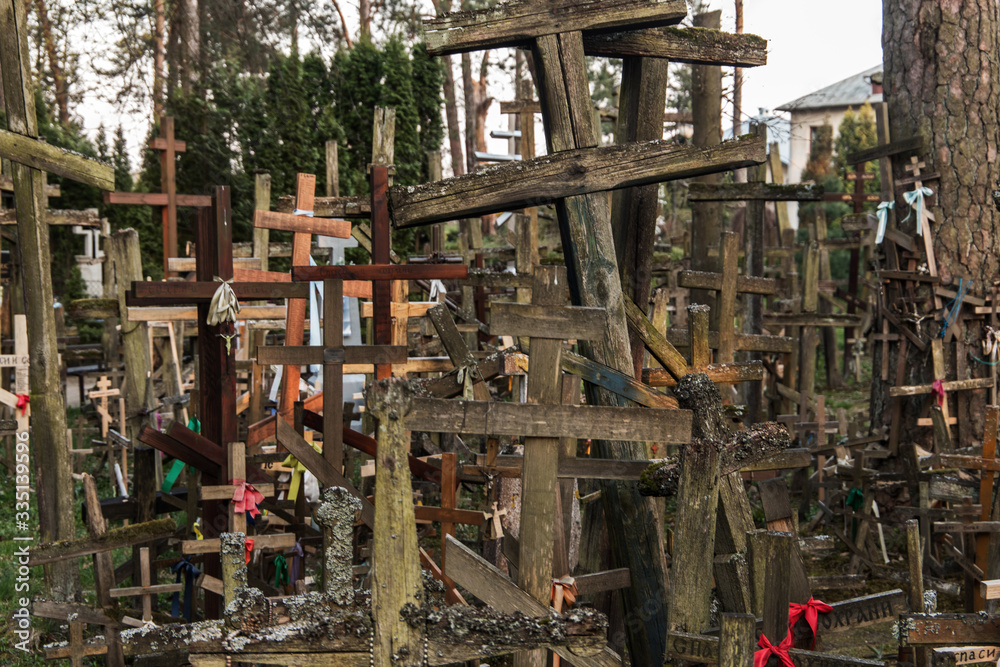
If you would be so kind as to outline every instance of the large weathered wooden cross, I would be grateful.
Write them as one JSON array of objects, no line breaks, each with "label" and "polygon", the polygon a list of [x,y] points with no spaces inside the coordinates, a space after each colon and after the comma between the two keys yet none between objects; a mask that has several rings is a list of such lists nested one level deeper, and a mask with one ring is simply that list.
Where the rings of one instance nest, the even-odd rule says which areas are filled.
[{"label": "large weathered wooden cross", "polygon": [[[622,372],[634,373],[609,204],[605,191],[747,166],[764,161],[764,143],[756,139],[741,139],[710,149],[670,146],[658,140],[598,148],[597,128],[587,82],[585,55],[587,47],[602,55],[669,57],[665,53],[680,44],[680,36],[653,28],[677,23],[687,15],[687,4],[677,1],[643,2],[552,0],[541,7],[534,3],[510,3],[478,12],[464,12],[427,22],[428,51],[440,55],[504,46],[530,46],[549,151],[546,157],[491,168],[486,172],[416,187],[390,190],[390,204],[396,226],[405,227],[519,209],[555,201],[574,304],[606,308],[609,325],[603,339],[589,346],[593,360]],[[626,500],[604,495],[612,514],[629,505],[636,513],[610,528],[613,540],[633,543],[628,555],[633,580],[648,582],[632,589],[629,605],[661,610],[629,632],[633,661],[653,664],[663,659],[665,624],[662,601],[655,594],[662,576],[652,504],[637,497]],[[642,458],[645,445],[603,442],[597,445],[615,458]],[[623,30],[608,42],[598,36]],[[632,490],[618,489],[617,494],[632,494]],[[662,109],[653,110],[661,123]],[[637,241],[648,245],[648,237]]]}]

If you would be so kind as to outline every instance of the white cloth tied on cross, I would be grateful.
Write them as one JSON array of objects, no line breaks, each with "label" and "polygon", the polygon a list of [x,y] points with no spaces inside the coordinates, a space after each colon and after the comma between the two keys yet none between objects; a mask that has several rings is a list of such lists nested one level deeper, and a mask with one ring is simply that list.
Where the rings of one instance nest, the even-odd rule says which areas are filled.
[{"label": "white cloth tied on cross", "polygon": [[314,210],[306,210],[295,208],[292,215],[298,215],[310,217],[314,217]]},{"label": "white cloth tied on cross", "polygon": [[888,202],[881,202],[878,207],[876,213],[878,221],[877,235],[875,243],[878,245],[883,241],[887,226],[888,211],[896,206],[894,201]]},{"label": "white cloth tied on cross", "polygon": [[[933,190],[925,186],[903,194],[904,199],[909,206],[913,209],[916,203],[917,221],[917,236],[923,236],[923,216],[924,196],[933,196]],[[902,221],[905,222],[909,219],[910,214]]]},{"label": "white cloth tied on cross", "polygon": [[215,275],[214,280],[220,283],[210,302],[207,324],[213,326],[226,322],[236,322],[236,316],[240,311],[240,305],[231,285],[234,279],[224,280]]}]

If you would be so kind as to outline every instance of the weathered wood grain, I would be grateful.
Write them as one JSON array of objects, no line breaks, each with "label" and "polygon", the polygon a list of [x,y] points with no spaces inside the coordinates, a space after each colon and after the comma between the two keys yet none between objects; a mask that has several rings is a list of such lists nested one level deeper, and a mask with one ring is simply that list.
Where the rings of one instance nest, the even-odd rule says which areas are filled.
[{"label": "weathered wood grain", "polygon": [[690,183],[688,190],[688,201],[822,201],[824,194],[824,189],[820,186],[809,184],[802,184],[780,185],[757,182],[742,183],[711,184],[703,183]]},{"label": "weathered wood grain", "polygon": [[530,437],[554,437],[585,438],[628,441],[650,441],[664,443],[684,443],[690,440],[691,412],[679,410],[641,409],[583,405],[560,405],[554,406],[416,398],[412,411],[407,418],[407,427],[415,431],[465,433],[492,435],[522,435]]},{"label": "weathered wood grain", "polygon": [[[128,205],[167,206],[168,202],[168,193],[118,192],[104,192],[103,199],[105,204]],[[177,207],[211,207],[211,195],[196,195],[176,194],[175,199]]]},{"label": "weathered wood grain", "polygon": [[[739,351],[751,350],[776,353],[783,352],[788,353],[794,350],[795,340],[791,337],[745,334],[735,334],[734,339],[734,350]],[[688,329],[666,329],[665,338],[679,350],[688,348],[690,337]],[[711,349],[719,349],[719,331],[710,331],[708,335],[708,344]]]},{"label": "weathered wood grain", "polygon": [[351,234],[351,222],[344,220],[321,218],[267,211],[257,210],[254,214],[254,226],[279,231],[289,231],[341,238],[349,238]]},{"label": "weathered wood grain", "polygon": [[[762,380],[764,376],[764,367],[762,362],[758,361],[728,364],[715,364],[701,368],[691,369],[691,372],[703,372],[716,384],[735,384],[745,382]],[[668,371],[662,368],[643,368],[642,381],[652,387],[676,387],[677,382]]]},{"label": "weathered wood grain", "polygon": [[604,337],[607,326],[605,309],[573,306],[526,304],[507,302],[496,302],[491,306],[490,335],[529,336],[533,338],[563,340],[598,340]]},{"label": "weathered wood grain", "polygon": [[737,34],[696,27],[679,28],[671,27],[661,27],[605,33],[585,33],[583,38],[586,55],[621,58],[630,56],[668,59],[673,62],[701,65],[748,67],[767,65],[767,40],[749,33]]},{"label": "weathered wood grain", "polygon": [[[328,218],[369,218],[371,214],[371,202],[369,197],[314,197],[313,209],[315,217]],[[278,199],[276,212],[292,214],[296,207],[296,196],[283,196]]]},{"label": "weathered wood grain", "polygon": [[603,31],[626,27],[635,29],[680,23],[687,14],[687,6],[683,0],[523,0],[501,3],[486,10],[458,12],[424,21],[428,50],[433,55],[444,55],[527,43],[534,38],[577,31]]},{"label": "weathered wood grain", "polygon": [[731,140],[712,147],[696,147],[660,141],[641,142],[588,149],[566,150],[531,160],[492,167],[480,172],[425,185],[390,188],[389,204],[397,229],[542,205],[563,198],[661,182],[743,167],[761,163],[766,159],[764,142],[753,137]]},{"label": "weathered wood grain", "polygon": [[[678,285],[682,287],[722,291],[724,274],[693,271],[682,271],[678,276]],[[736,283],[736,291],[743,293],[770,295],[777,293],[777,283],[775,279],[748,276],[737,276]]]},{"label": "weathered wood grain", "polygon": [[40,139],[34,139],[19,133],[0,129],[0,155],[15,162],[105,190],[115,190],[114,170],[111,165],[82,155],[69,150],[51,145]]},{"label": "weathered wood grain", "polygon": [[[96,209],[71,210],[55,209],[46,209],[43,218],[44,223],[50,226],[71,226],[94,227],[100,226],[101,219]],[[2,209],[0,213],[0,225],[16,225],[16,209]]]},{"label": "weathered wood grain", "polygon": [[41,565],[129,546],[140,543],[152,541],[171,536],[176,528],[174,520],[170,517],[109,530],[99,536],[92,536],[39,545],[30,550],[29,566]]}]

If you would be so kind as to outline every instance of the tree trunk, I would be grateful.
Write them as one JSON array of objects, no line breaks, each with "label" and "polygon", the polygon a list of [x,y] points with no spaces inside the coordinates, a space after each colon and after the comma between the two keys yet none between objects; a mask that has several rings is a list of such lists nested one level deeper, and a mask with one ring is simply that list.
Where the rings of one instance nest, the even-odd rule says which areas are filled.
[{"label": "tree trunk", "polygon": [[48,13],[45,0],[35,0],[35,7],[38,18],[41,35],[49,65],[52,78],[59,120],[61,124],[68,125],[69,121],[68,100],[68,86],[65,73],[60,63],[51,22]]},{"label": "tree trunk", "polygon": [[159,118],[163,113],[165,46],[164,40],[165,26],[165,0],[155,0],[154,7],[154,71],[152,99],[154,112],[152,117]]},{"label": "tree trunk", "polygon": [[[444,88],[445,108],[451,164],[454,176],[462,175],[466,173],[462,146],[461,133],[459,125],[454,73],[451,55],[441,57],[445,74]],[[438,16],[448,13],[452,10],[452,0],[444,0],[436,3],[436,9]]]},{"label": "tree trunk", "polygon": [[373,6],[371,0],[359,0],[359,41],[366,38],[370,39],[371,35],[371,23]]},{"label": "tree trunk", "polygon": [[181,89],[186,95],[191,93],[199,78],[200,48],[200,25],[199,0],[180,0],[177,9],[176,19],[179,24],[179,76]]},{"label": "tree trunk", "polygon": [[[973,281],[970,292],[982,297],[1000,267],[1000,216],[992,204],[991,194],[1000,173],[996,160],[1000,136],[1000,61],[998,7],[992,0],[883,0],[884,87],[892,136],[896,140],[918,135],[924,136],[928,149],[922,157],[926,165],[922,173],[939,172],[940,180],[928,184],[935,192],[930,208],[937,220],[930,226],[938,270],[942,283],[957,286],[958,277]],[[959,420],[970,420],[972,434],[982,434],[985,390],[969,394],[964,413],[957,415]],[[929,355],[920,355],[920,361],[909,364],[908,382],[931,382],[933,376]],[[982,338],[981,325],[966,319],[964,341],[975,349]],[[909,435],[903,428],[899,441],[906,442]],[[897,211],[906,206],[900,197],[896,202]],[[985,375],[983,366],[971,365],[979,369],[978,375]],[[873,399],[873,406],[887,402]],[[904,413],[909,413],[914,406],[906,406]]]}]

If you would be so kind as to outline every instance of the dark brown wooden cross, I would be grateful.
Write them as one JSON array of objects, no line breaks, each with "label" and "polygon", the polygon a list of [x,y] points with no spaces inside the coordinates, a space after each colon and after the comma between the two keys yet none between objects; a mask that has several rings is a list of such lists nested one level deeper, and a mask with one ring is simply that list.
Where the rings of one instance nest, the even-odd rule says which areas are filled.
[{"label": "dark brown wooden cross", "polygon": [[163,242],[163,262],[164,276],[170,276],[168,259],[178,257],[177,208],[182,207],[206,208],[212,205],[212,197],[207,195],[178,195],[176,189],[176,155],[186,151],[186,143],[174,137],[174,117],[163,115],[160,119],[160,136],[151,139],[149,147],[160,153],[161,179],[161,193],[117,192],[104,192],[104,200],[105,204],[122,205],[143,205],[161,207]]}]

